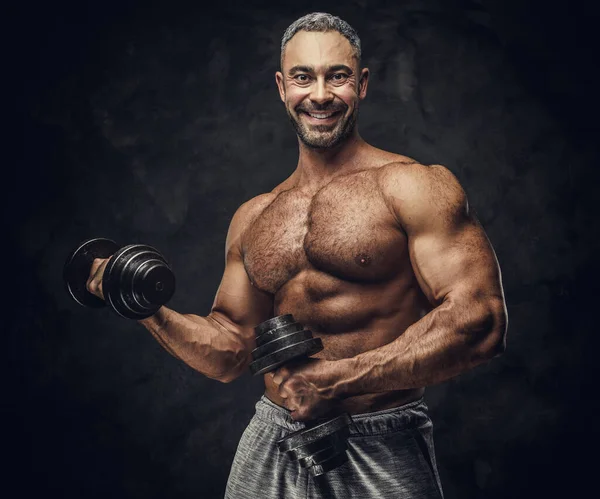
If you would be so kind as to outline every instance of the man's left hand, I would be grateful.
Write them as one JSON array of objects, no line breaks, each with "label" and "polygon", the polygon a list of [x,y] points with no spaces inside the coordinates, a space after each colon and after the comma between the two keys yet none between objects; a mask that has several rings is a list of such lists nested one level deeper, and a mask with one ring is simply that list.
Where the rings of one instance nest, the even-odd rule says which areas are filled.
[{"label": "man's left hand", "polygon": [[271,373],[273,381],[277,387],[279,395],[285,400],[284,406],[291,411],[291,416],[294,420],[303,421],[315,419],[323,416],[330,412],[339,404],[340,400],[333,396],[332,368],[336,361],[308,358],[297,363],[290,362]]}]

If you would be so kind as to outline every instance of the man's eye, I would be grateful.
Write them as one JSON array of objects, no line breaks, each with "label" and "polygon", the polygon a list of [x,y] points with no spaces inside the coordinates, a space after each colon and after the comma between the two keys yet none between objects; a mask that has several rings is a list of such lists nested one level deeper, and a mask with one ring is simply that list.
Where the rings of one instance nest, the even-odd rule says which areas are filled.
[{"label": "man's eye", "polygon": [[305,74],[300,74],[293,77],[297,80],[295,81],[304,82],[308,82],[309,80],[309,76]]},{"label": "man's eye", "polygon": [[331,78],[335,81],[342,81],[347,78],[347,75],[344,73],[334,73]]}]

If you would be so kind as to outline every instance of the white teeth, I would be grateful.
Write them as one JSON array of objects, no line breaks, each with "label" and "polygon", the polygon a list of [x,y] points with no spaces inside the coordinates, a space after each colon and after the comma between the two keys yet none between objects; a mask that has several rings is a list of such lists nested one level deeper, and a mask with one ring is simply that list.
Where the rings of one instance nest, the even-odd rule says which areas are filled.
[{"label": "white teeth", "polygon": [[325,119],[330,117],[335,113],[327,114],[318,114],[308,113],[311,117],[319,119]]}]

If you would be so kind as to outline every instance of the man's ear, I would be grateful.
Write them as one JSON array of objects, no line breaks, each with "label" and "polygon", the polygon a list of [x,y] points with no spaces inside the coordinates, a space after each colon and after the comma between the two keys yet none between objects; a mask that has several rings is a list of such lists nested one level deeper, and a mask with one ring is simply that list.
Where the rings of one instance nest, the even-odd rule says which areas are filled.
[{"label": "man's ear", "polygon": [[367,90],[369,77],[369,69],[367,68],[362,68],[359,83],[358,93],[359,97],[361,100],[365,98],[367,94]]},{"label": "man's ear", "polygon": [[285,103],[285,89],[284,85],[283,76],[281,72],[277,71],[275,74],[276,83],[278,88],[281,100]]}]

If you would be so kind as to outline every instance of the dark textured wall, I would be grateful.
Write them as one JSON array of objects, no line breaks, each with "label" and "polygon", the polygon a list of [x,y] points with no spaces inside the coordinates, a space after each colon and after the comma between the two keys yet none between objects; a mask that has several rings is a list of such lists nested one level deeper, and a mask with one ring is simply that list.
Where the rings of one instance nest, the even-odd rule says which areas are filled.
[{"label": "dark textured wall", "polygon": [[360,128],[363,137],[376,146],[450,168],[461,181],[496,250],[502,268],[510,322],[506,355],[427,392],[434,423],[439,465],[447,499],[550,497],[576,497],[594,482],[593,465],[583,452],[599,442],[594,416],[600,408],[596,394],[598,334],[589,313],[595,308],[598,232],[594,211],[598,191],[596,121],[598,98],[592,80],[595,67],[593,11],[563,7],[559,10],[535,1],[354,1],[336,5],[330,2],[295,2],[287,8],[276,2],[219,2],[207,11],[197,2],[83,2],[22,5],[9,19],[11,72],[5,77],[17,87],[5,97],[7,108],[15,110],[17,161],[4,166],[3,218],[7,239],[5,265],[11,291],[5,302],[4,447],[10,463],[8,479],[21,487],[20,498],[53,491],[63,498],[221,498],[235,446],[261,392],[261,383],[247,375],[226,386],[206,379],[164,352],[143,328],[109,313],[78,308],[65,294],[61,277],[63,261],[75,243],[90,236],[107,236],[121,243],[143,242],[159,247],[173,264],[179,288],[170,306],[180,312],[207,314],[223,269],[223,247],[229,221],[238,205],[284,180],[296,165],[297,145],[274,86],[280,35],[295,18],[313,10],[327,10],[353,23],[362,38],[365,64],[372,70],[368,97],[361,107]]}]

